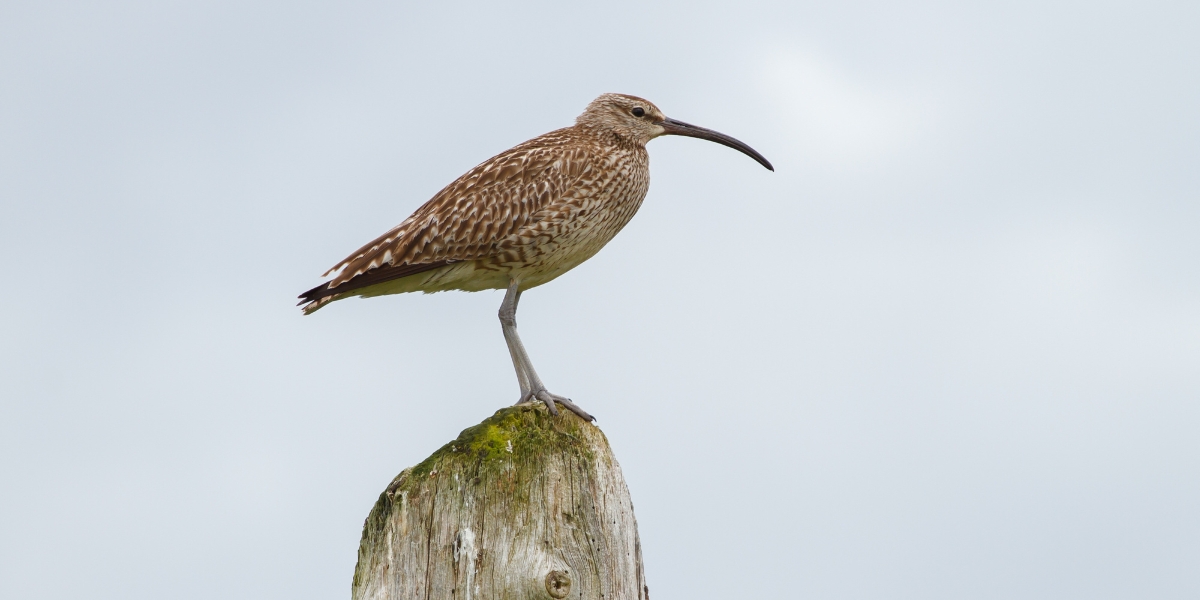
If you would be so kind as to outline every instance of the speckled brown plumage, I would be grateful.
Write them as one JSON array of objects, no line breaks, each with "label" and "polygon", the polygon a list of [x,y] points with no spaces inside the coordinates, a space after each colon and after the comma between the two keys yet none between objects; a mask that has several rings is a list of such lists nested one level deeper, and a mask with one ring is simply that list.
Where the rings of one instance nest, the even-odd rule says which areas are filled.
[{"label": "speckled brown plumage", "polygon": [[419,291],[509,289],[501,315],[510,310],[505,332],[525,397],[543,390],[517,337],[514,318],[519,292],[551,281],[594,255],[630,221],[644,200],[649,184],[649,163],[645,143],[661,135],[681,135],[708,139],[740,150],[770,169],[770,164],[754,150],[728,136],[667,118],[651,102],[632,96],[606,93],[591,103],[574,125],[531,139],[480,164],[447,186],[400,224],[358,250],[326,272],[331,279],[299,296],[306,315],[336,300],[352,296],[374,296]]},{"label": "speckled brown plumage", "polygon": [[594,255],[634,216],[646,194],[649,182],[648,156],[644,145],[617,132],[607,131],[584,122],[534,138],[483,162],[446,187],[402,223],[344,259],[326,273],[332,280],[303,294],[305,313],[311,313],[331,301],[352,295],[370,296],[414,291],[506,289],[510,278],[518,278],[522,290],[546,283]]}]

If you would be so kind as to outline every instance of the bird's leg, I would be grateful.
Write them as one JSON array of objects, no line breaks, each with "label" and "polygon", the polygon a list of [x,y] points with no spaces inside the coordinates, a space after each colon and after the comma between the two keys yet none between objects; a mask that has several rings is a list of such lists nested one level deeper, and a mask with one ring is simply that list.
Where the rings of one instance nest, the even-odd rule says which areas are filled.
[{"label": "bird's leg", "polygon": [[515,316],[520,293],[516,279],[511,279],[499,315],[504,335],[510,351],[521,387],[522,394],[519,403],[535,398],[544,402],[552,415],[558,414],[555,404],[557,402],[588,421],[595,421],[594,417],[576,405],[569,399],[549,392],[537,374],[521,341],[517,332]]},{"label": "bird's leg", "polygon": [[516,326],[515,315],[521,292],[517,289],[516,282],[512,281],[507,291],[499,311],[499,318],[502,325],[502,329],[514,366],[521,392],[521,396],[518,403],[526,401],[532,394],[530,384],[530,380],[521,357],[521,348],[519,338],[516,332]]}]

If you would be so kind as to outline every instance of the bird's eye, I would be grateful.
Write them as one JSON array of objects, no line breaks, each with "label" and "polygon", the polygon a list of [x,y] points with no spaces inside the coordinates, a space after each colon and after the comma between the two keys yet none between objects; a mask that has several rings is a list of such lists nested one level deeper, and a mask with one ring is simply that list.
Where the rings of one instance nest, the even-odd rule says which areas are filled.
[{"label": "bird's eye", "polygon": [[636,117],[643,117],[645,114],[645,110],[641,107],[634,107],[631,112]]}]

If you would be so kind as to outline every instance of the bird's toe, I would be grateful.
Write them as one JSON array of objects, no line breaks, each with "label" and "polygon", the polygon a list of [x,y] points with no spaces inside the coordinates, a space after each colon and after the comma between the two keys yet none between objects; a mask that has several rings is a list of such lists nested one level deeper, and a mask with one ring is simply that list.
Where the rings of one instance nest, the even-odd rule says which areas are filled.
[{"label": "bird's toe", "polygon": [[554,400],[573,412],[580,417],[590,422],[595,421],[595,417],[591,415],[567,398],[553,394],[549,394]]},{"label": "bird's toe", "polygon": [[555,405],[555,401],[557,400],[561,402],[561,398],[543,389],[534,393],[537,398],[545,403],[551,415],[557,416],[559,413]]}]

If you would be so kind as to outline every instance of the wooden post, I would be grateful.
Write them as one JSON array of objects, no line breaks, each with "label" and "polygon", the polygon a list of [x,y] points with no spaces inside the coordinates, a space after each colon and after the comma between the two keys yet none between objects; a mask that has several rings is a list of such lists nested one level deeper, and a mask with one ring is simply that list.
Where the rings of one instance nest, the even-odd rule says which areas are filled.
[{"label": "wooden post", "polygon": [[625,480],[602,431],[565,409],[555,418],[540,403],[509,406],[468,430],[421,463],[401,472],[380,496],[365,523],[352,588],[353,600],[464,599],[529,599],[648,600],[636,523]]}]

